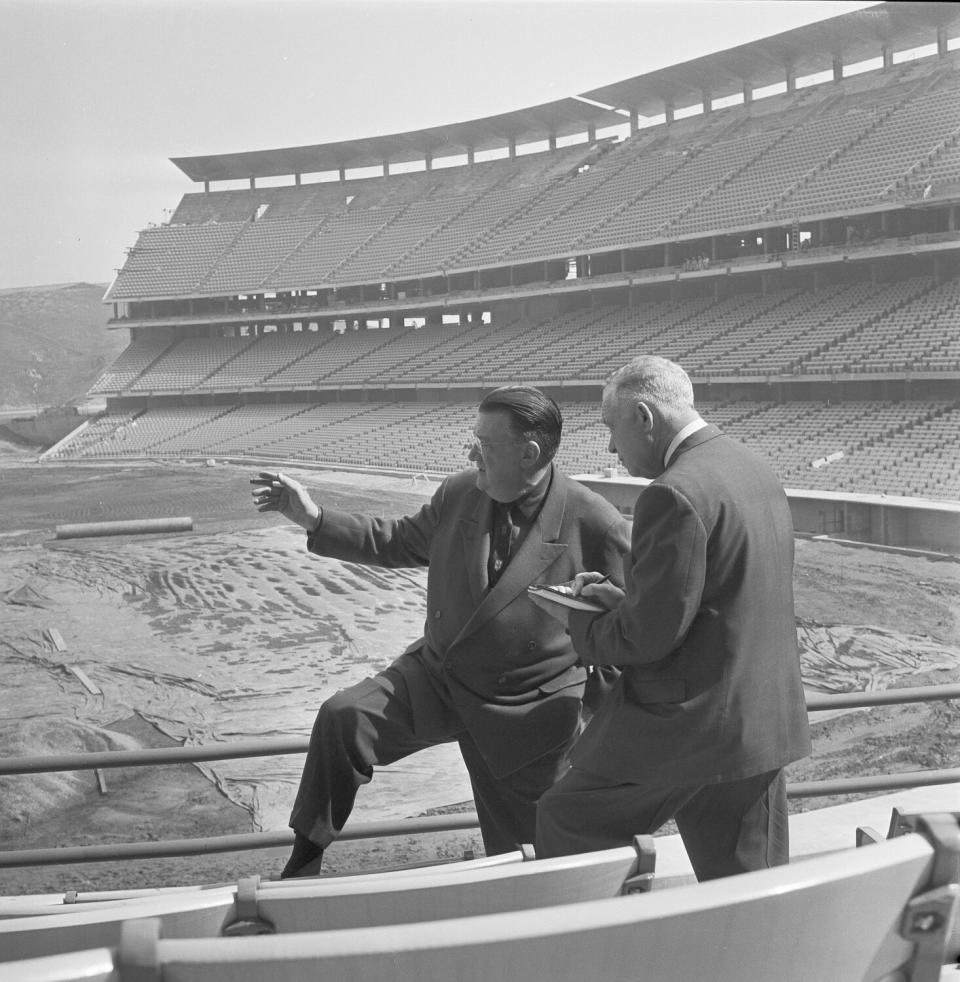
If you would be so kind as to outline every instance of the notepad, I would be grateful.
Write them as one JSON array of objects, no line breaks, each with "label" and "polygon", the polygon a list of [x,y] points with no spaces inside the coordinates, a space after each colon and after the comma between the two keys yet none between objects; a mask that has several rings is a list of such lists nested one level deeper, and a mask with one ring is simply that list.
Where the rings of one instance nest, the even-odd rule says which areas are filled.
[{"label": "notepad", "polygon": [[585,597],[575,596],[558,587],[542,584],[536,584],[528,587],[528,594],[542,598],[576,610],[601,613],[606,612],[607,608]]}]

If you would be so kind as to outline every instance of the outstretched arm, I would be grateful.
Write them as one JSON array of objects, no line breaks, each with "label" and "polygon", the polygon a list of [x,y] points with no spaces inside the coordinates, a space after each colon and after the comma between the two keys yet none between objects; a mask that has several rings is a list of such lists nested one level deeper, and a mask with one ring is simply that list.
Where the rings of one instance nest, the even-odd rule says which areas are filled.
[{"label": "outstretched arm", "polygon": [[260,472],[256,478],[251,479],[250,483],[256,486],[252,492],[254,504],[260,512],[278,511],[291,521],[299,525],[309,533],[314,531],[319,523],[322,512],[320,508],[312,499],[304,486],[281,472]]}]

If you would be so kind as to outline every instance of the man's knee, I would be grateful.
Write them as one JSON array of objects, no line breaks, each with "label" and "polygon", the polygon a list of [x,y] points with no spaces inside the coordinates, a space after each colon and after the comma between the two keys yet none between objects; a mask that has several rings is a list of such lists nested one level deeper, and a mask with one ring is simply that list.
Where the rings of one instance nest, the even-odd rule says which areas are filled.
[{"label": "man's knee", "polygon": [[336,734],[338,738],[356,733],[360,727],[362,714],[357,699],[352,695],[351,689],[338,691],[323,702],[319,708],[313,729],[314,737],[324,734]]}]

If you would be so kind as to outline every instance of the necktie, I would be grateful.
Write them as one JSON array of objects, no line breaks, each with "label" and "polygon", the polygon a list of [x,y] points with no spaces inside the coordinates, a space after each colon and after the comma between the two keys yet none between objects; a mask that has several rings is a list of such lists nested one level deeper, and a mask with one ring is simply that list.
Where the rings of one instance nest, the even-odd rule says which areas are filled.
[{"label": "necktie", "polygon": [[519,531],[512,518],[510,505],[498,502],[494,508],[490,555],[488,562],[488,580],[491,588],[496,584],[510,560],[511,549]]}]

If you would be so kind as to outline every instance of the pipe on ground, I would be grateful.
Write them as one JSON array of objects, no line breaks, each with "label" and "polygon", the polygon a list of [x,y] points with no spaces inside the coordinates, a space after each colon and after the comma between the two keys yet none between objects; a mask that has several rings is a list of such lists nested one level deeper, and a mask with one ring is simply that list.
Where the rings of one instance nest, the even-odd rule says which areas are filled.
[{"label": "pipe on ground", "polygon": [[192,517],[178,517],[176,518],[164,518],[98,522],[62,525],[56,526],[56,539],[63,539],[102,536],[191,531],[193,526]]}]

